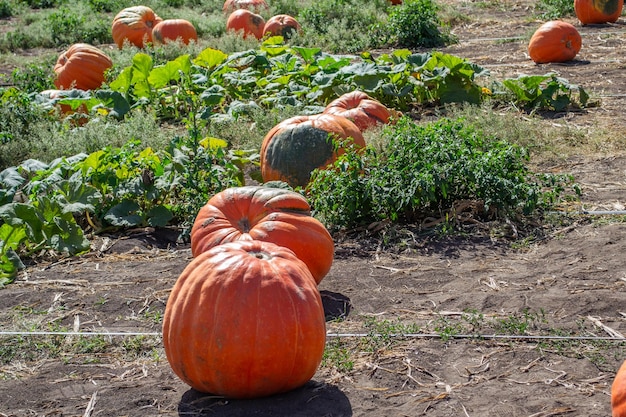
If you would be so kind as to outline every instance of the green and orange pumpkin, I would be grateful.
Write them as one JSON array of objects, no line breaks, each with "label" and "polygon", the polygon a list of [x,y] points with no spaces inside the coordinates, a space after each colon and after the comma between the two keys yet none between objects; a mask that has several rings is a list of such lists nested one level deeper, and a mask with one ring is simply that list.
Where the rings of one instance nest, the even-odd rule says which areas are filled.
[{"label": "green and orange pumpkin", "polygon": [[185,44],[189,44],[190,41],[197,41],[198,39],[197,32],[193,24],[187,20],[183,19],[166,19],[156,24],[152,30],[152,39],[155,44],[165,44],[169,42],[174,42],[179,40]]},{"label": "green and orange pumpkin", "polygon": [[[311,172],[315,169],[322,169],[333,163],[339,155],[345,152],[344,145],[351,144],[357,147],[365,147],[365,141],[359,128],[351,121],[345,117],[325,113],[313,115],[300,115],[285,120],[277,124],[265,135],[261,147],[260,156],[261,174],[264,182],[279,180],[287,183],[293,187],[306,186],[310,179]],[[334,139],[342,140],[346,143],[336,143]]]},{"label": "green and orange pumpkin", "polygon": [[292,37],[294,33],[297,33],[301,31],[301,26],[297,20],[293,17],[289,15],[285,14],[280,14],[273,16],[266,21],[263,31],[264,35],[277,36],[283,36],[283,38],[288,39]]},{"label": "green and orange pumpkin", "polygon": [[544,23],[533,34],[528,45],[528,52],[531,59],[536,63],[544,63],[565,62],[574,59],[582,47],[582,39],[578,31],[572,24],[562,21],[555,20]]},{"label": "green and orange pumpkin", "polygon": [[262,397],[291,390],[303,385],[313,377],[321,361],[325,346],[326,334],[324,308],[315,281],[304,263],[290,250],[269,242],[255,241],[237,241],[216,246],[194,258],[185,268],[175,283],[168,299],[163,318],[163,342],[167,359],[174,373],[182,380],[197,391],[238,399]]},{"label": "green and orange pumpkin", "polygon": [[616,22],[621,15],[624,2],[624,0],[574,0],[574,10],[577,17],[581,24],[599,24]]},{"label": "green and orange pumpkin", "polygon": [[226,31],[241,32],[244,38],[248,38],[253,35],[257,39],[261,39],[263,36],[263,32],[265,25],[265,19],[260,15],[246,9],[237,9],[228,16],[226,23]]}]

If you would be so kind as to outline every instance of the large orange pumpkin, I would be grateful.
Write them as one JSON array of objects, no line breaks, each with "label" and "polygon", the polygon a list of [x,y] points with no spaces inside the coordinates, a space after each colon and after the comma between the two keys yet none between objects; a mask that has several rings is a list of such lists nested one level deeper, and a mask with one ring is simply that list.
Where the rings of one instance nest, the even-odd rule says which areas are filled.
[{"label": "large orange pumpkin", "polygon": [[264,182],[278,180],[283,181],[294,187],[307,185],[312,171],[318,168],[324,168],[335,161],[338,155],[342,154],[344,150],[341,146],[337,147],[331,137],[349,140],[357,147],[365,147],[365,141],[359,128],[351,121],[344,117],[335,115],[323,114],[297,116],[284,120],[272,128],[264,137],[261,147],[260,156],[261,174]]},{"label": "large orange pumpkin", "polygon": [[304,384],[313,377],[321,361],[325,345],[325,316],[320,294],[313,278],[305,265],[292,251],[269,242],[253,241],[238,241],[219,245],[201,254],[189,263],[177,280],[168,299],[163,319],[163,340],[166,356],[174,373],[196,390],[232,398],[257,398],[291,390]]},{"label": "large orange pumpkin", "polygon": [[90,90],[99,88],[105,80],[105,73],[107,69],[111,68],[113,64],[111,59],[101,50],[94,46],[82,43],[78,43],[72,45],[58,57],[54,69],[56,76],[54,83],[58,89],[69,89],[74,88],[84,90]]},{"label": "large orange pumpkin", "polygon": [[253,36],[260,40],[263,36],[263,30],[265,25],[265,21],[263,17],[246,9],[238,9],[231,13],[228,18],[226,24],[226,29],[229,31],[233,31],[237,32],[242,31],[244,38],[248,38],[249,36]]},{"label": "large orange pumpkin", "polygon": [[152,30],[162,19],[150,8],[146,6],[140,5],[122,9],[114,18],[112,24],[112,36],[114,41],[121,50],[126,40],[131,44],[143,49],[146,42],[152,42]]},{"label": "large orange pumpkin", "polygon": [[275,15],[266,21],[263,32],[265,36],[268,32],[271,36],[282,36],[286,39],[290,38],[294,33],[301,31],[301,26],[297,20],[293,17],[289,15],[285,14],[278,14],[280,15]]},{"label": "large orange pumpkin", "polygon": [[625,360],[617,372],[612,385],[611,394],[612,417],[626,417],[626,362]]},{"label": "large orange pumpkin", "polygon": [[225,0],[223,7],[223,11],[226,13],[230,13],[238,9],[246,9],[258,12],[262,10],[268,10],[269,7],[265,0]]},{"label": "large orange pumpkin", "polygon": [[152,34],[152,39],[155,44],[163,44],[180,39],[184,44],[189,44],[190,41],[197,41],[198,39],[197,32],[192,23],[184,19],[167,19],[158,23],[153,27]]},{"label": "large orange pumpkin", "polygon": [[331,269],[334,253],[334,241],[322,223],[310,215],[310,206],[304,197],[298,193],[285,189],[254,186],[229,188],[213,196],[199,211],[191,230],[191,245],[192,255],[196,256],[219,244],[241,240],[253,240],[268,241],[289,248],[306,264],[318,284]]},{"label": "large orange pumpkin", "polygon": [[549,21],[540,26],[531,37],[528,47],[528,52],[531,59],[536,63],[563,62],[573,60],[580,50],[582,45],[582,40],[578,31],[572,24],[562,21]]},{"label": "large orange pumpkin", "polygon": [[624,0],[574,0],[574,7],[575,13],[578,19],[583,25],[588,24],[599,24],[616,22],[621,15],[624,2]]},{"label": "large orange pumpkin", "polygon": [[339,115],[347,118],[353,121],[361,131],[378,124],[386,124],[402,115],[393,109],[388,108],[362,91],[353,91],[343,95],[329,103],[325,109],[324,113]]}]

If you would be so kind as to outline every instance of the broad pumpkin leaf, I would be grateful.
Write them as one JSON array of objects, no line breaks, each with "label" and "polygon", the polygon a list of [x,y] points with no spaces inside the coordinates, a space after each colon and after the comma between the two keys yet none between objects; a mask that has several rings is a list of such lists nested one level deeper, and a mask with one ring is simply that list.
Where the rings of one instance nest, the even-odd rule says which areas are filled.
[{"label": "broad pumpkin leaf", "polygon": [[42,243],[45,239],[45,235],[43,234],[44,224],[44,218],[33,205],[21,203],[11,203],[0,207],[0,218],[7,224],[14,227],[24,227],[28,239],[34,243]]},{"label": "broad pumpkin leaf", "polygon": [[104,219],[113,226],[124,227],[132,227],[137,226],[143,223],[143,217],[137,212],[140,210],[140,206],[134,201],[126,199],[114,206],[105,214]]},{"label": "broad pumpkin leaf", "polygon": [[67,215],[60,217],[55,217],[54,224],[56,227],[55,233],[51,234],[48,242],[50,246],[57,251],[70,254],[77,254],[85,251],[90,248],[90,243],[85,237],[81,228],[76,222],[69,212]]},{"label": "broad pumpkin leaf", "polygon": [[151,209],[146,213],[147,221],[150,226],[157,227],[162,227],[166,226],[173,217],[171,210],[166,207],[162,205],[157,205]]},{"label": "broad pumpkin leaf", "polygon": [[25,183],[25,179],[18,171],[17,167],[9,167],[0,172],[0,206],[7,204],[12,202],[15,195],[20,186]]},{"label": "broad pumpkin leaf", "polygon": [[56,193],[54,197],[57,202],[62,206],[62,212],[67,213],[80,214],[86,211],[95,212],[95,205],[101,201],[102,195],[96,188],[84,182],[79,171],[68,180],[62,181],[56,184]]},{"label": "broad pumpkin leaf", "polygon": [[301,47],[297,46],[293,46],[292,49],[298,53],[304,60],[306,62],[310,64],[310,63],[314,62],[316,57],[318,57],[321,52],[321,48],[316,47],[312,48]]},{"label": "broad pumpkin leaf", "polygon": [[216,49],[210,48],[205,48],[192,62],[194,64],[205,68],[212,69],[225,62],[228,57],[228,55],[221,51]]},{"label": "broad pumpkin leaf", "polygon": [[120,120],[131,110],[131,106],[127,99],[121,94],[117,91],[107,90],[97,90],[95,95],[108,110],[110,115]]}]

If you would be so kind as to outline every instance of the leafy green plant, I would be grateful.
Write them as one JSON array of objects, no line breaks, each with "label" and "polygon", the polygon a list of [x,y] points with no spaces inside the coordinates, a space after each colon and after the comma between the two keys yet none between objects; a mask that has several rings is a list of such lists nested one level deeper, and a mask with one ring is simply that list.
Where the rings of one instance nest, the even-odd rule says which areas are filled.
[{"label": "leafy green plant", "polygon": [[[458,120],[443,119],[435,123],[420,125],[404,117],[394,126],[387,127],[383,132],[389,142],[379,151],[368,147],[364,152],[348,151],[335,162],[331,169],[314,171],[306,192],[317,215],[331,227],[353,227],[361,224],[384,219],[400,222],[414,221],[427,216],[441,217],[441,213],[452,208],[455,201],[471,200],[480,201],[484,206],[483,216],[512,213],[529,214],[556,202],[564,189],[570,185],[569,178],[542,174],[540,181],[526,166],[528,151],[498,138],[489,138]],[[546,187],[546,179],[551,181],[552,187]]]},{"label": "leafy green plant", "polygon": [[441,29],[441,22],[438,16],[438,8],[436,4],[430,0],[405,0],[402,4],[393,8],[389,14],[388,25],[389,30],[399,45],[405,47],[425,47],[429,48],[442,46],[454,42],[454,38],[448,31]]},{"label": "leafy green plant", "polygon": [[341,372],[348,372],[354,369],[354,361],[352,358],[349,346],[339,338],[335,338],[328,342],[324,351],[322,359],[321,366],[327,368],[332,367]]},{"label": "leafy green plant", "polygon": [[7,0],[0,0],[0,19],[4,19],[12,17],[14,13],[12,3]]},{"label": "leafy green plant", "polygon": [[575,15],[574,6],[574,2],[570,0],[541,0],[537,2],[536,8],[539,12],[539,17],[543,20],[556,20],[560,18],[569,17]]}]

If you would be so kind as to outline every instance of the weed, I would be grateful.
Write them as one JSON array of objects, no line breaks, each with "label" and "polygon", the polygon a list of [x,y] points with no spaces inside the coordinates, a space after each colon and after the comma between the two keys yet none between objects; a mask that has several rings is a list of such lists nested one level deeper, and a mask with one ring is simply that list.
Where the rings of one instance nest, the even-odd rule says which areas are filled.
[{"label": "weed", "polygon": [[495,326],[498,332],[505,334],[516,335],[524,335],[528,334],[528,331],[536,328],[539,323],[546,323],[545,314],[542,308],[539,312],[533,312],[529,309],[525,309],[520,313],[516,313],[502,319],[498,319]]},{"label": "weed", "polygon": [[442,341],[446,342],[452,338],[456,335],[463,333],[463,328],[461,324],[452,320],[446,316],[439,315],[436,320],[434,326],[434,331],[438,334]]},{"label": "weed", "polygon": [[349,372],[353,370],[354,366],[354,362],[352,358],[352,354],[349,346],[341,338],[334,338],[327,343],[322,358],[321,366],[327,368],[331,367],[336,369],[341,372]]},{"label": "weed", "polygon": [[389,15],[388,25],[388,29],[393,35],[399,45],[405,47],[440,47],[453,42],[454,38],[450,33],[440,28],[441,24],[438,15],[438,8],[436,4],[430,0],[405,0],[401,6],[393,8]]}]

